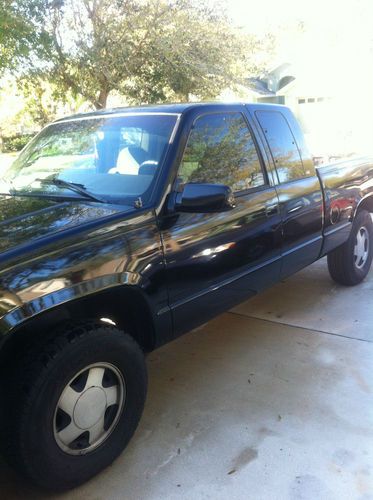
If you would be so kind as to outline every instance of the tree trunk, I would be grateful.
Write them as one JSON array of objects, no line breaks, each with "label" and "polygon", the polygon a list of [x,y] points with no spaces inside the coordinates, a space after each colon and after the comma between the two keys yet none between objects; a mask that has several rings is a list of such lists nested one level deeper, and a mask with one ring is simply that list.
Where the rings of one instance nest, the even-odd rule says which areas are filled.
[{"label": "tree trunk", "polygon": [[106,108],[107,100],[110,92],[108,89],[104,88],[102,88],[99,93],[98,99],[96,100],[94,104],[97,110],[103,109]]}]

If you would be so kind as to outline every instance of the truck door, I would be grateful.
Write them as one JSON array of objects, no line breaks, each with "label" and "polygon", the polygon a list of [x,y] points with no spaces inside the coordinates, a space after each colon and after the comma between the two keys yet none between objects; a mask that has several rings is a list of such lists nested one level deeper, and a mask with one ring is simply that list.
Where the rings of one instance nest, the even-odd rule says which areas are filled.
[{"label": "truck door", "polygon": [[166,215],[161,220],[161,229],[165,252],[166,268],[171,309],[173,313],[175,332],[181,333],[254,294],[278,280],[280,271],[281,223],[277,193],[274,187],[270,185],[257,145],[248,125],[247,120],[242,112],[221,112],[194,115],[189,126],[189,135],[179,168],[176,183],[179,187],[186,183],[207,183],[228,185],[234,190],[237,206],[232,210],[215,213],[178,213]]},{"label": "truck door", "polygon": [[313,262],[319,257],[322,245],[323,203],[323,198],[320,183],[315,170],[312,159],[307,150],[302,133],[296,121],[289,109],[280,107],[275,110],[263,109],[256,110],[254,114],[259,123],[269,148],[270,154],[277,173],[277,184],[276,188],[279,198],[283,223],[282,267],[281,275],[282,279]]}]

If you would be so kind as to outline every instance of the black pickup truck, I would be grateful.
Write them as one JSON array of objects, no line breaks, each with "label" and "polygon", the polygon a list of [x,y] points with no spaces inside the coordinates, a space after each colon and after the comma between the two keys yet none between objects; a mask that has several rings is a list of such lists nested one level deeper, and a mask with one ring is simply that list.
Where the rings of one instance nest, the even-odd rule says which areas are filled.
[{"label": "black pickup truck", "polygon": [[298,124],[290,110],[283,106],[248,104],[185,104],[112,110],[68,117],[46,127],[30,142],[0,180],[0,287],[1,451],[8,462],[37,485],[56,490],[70,489],[90,478],[112,462],[126,446],[138,425],[145,401],[147,385],[145,354],[326,255],[331,276],[339,283],[353,286],[364,280],[372,262],[373,159],[354,159],[315,169]]}]

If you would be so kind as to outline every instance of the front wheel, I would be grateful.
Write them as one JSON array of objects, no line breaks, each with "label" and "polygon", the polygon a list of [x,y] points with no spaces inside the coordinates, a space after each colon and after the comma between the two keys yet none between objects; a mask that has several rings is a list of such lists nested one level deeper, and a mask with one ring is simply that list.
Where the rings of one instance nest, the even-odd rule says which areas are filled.
[{"label": "front wheel", "polygon": [[367,275],[371,266],[373,254],[373,225],[370,213],[362,209],[356,216],[353,225],[349,239],[342,245],[327,255],[330,276],[338,283],[348,286],[353,286],[359,284]]},{"label": "front wheel", "polygon": [[87,324],[62,328],[52,339],[28,354],[17,368],[17,373],[12,377],[6,405],[8,415],[2,440],[5,445],[5,458],[20,472],[38,485],[48,489],[63,490],[72,488],[86,481],[111,463],[123,450],[134,433],[142,413],[146,394],[147,378],[144,357],[140,348],[130,336],[113,327],[99,324]]}]

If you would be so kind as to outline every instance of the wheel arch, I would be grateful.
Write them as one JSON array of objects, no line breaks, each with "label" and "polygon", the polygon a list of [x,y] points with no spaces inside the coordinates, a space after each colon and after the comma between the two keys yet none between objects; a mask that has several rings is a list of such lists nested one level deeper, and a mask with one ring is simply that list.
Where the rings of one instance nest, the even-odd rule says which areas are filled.
[{"label": "wheel arch", "polygon": [[0,353],[0,365],[3,360],[12,360],[12,355],[20,349],[26,349],[30,345],[49,335],[52,330],[64,323],[78,321],[93,320],[107,322],[115,325],[120,329],[130,334],[140,346],[144,352],[150,352],[156,346],[156,335],[152,311],[149,303],[143,292],[136,286],[129,285],[122,285],[103,290],[59,305],[43,311],[25,320],[7,332],[4,336],[4,341]]},{"label": "wheel arch", "polygon": [[357,205],[355,210],[354,217],[355,218],[358,212],[362,210],[366,210],[371,213],[373,213],[373,193],[369,193],[369,194],[360,199],[360,200]]}]

